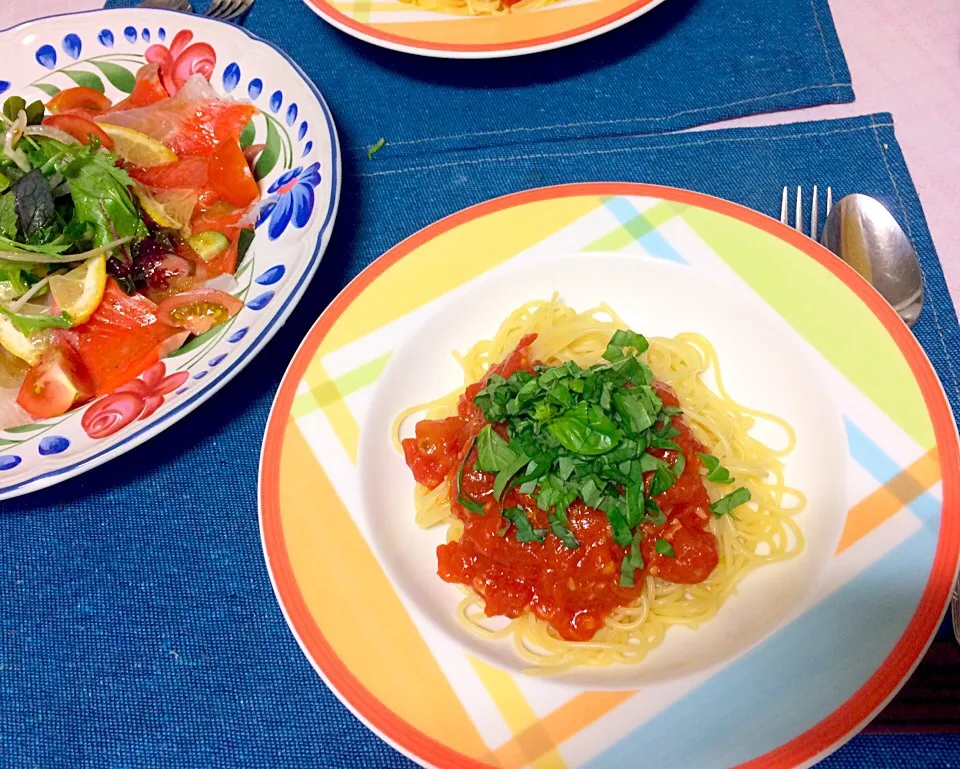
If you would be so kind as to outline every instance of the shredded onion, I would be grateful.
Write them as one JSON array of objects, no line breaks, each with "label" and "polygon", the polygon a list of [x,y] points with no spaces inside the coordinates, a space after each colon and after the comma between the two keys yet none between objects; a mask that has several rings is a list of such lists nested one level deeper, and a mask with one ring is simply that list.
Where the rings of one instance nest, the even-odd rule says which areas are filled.
[{"label": "shredded onion", "polygon": [[13,262],[36,263],[70,263],[82,261],[110,251],[133,240],[130,236],[110,242],[104,245],[79,254],[52,256],[45,254],[38,254],[6,250],[0,245],[0,259]]},{"label": "shredded onion", "polygon": [[9,305],[8,309],[15,313],[19,313],[25,304],[45,286],[49,281],[50,276],[46,276],[32,286],[21,296]]},{"label": "shredded onion", "polygon": [[24,110],[20,110],[17,117],[4,134],[3,154],[17,165],[23,172],[28,173],[32,170],[25,153],[16,146],[20,139],[27,124],[26,114]]},{"label": "shredded onion", "polygon": [[240,291],[240,285],[234,276],[228,273],[224,273],[209,280],[202,284],[203,288],[215,289],[233,295]]},{"label": "shredded onion", "polygon": [[39,136],[55,140],[65,144],[79,144],[77,139],[59,128],[47,125],[33,125],[27,126],[23,129],[23,135],[34,136]]}]

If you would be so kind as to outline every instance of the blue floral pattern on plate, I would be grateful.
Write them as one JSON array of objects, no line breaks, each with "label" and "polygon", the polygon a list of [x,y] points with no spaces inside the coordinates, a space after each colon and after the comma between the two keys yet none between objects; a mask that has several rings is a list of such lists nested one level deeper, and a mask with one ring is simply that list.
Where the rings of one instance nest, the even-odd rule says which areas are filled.
[{"label": "blue floral pattern on plate", "polygon": [[270,196],[262,202],[260,215],[257,223],[258,227],[267,222],[267,232],[269,240],[274,240],[280,237],[291,222],[295,228],[302,228],[310,219],[315,203],[314,190],[321,180],[318,162],[306,167],[296,167],[284,173],[268,189]]}]

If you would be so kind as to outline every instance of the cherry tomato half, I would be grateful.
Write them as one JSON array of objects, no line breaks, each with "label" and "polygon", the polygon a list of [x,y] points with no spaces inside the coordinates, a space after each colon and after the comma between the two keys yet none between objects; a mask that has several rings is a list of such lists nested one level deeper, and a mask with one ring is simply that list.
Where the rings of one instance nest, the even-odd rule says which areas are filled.
[{"label": "cherry tomato half", "polygon": [[102,147],[108,150],[112,150],[114,146],[113,140],[92,120],[77,114],[58,114],[44,118],[43,124],[63,130],[84,144],[88,144],[91,136],[97,139]]},{"label": "cherry tomato half", "polygon": [[67,342],[58,342],[45,351],[39,362],[28,371],[17,396],[18,404],[36,418],[48,418],[62,415],[76,405],[92,398],[95,393],[95,388],[85,365],[77,352]]},{"label": "cherry tomato half", "polygon": [[47,109],[54,114],[66,112],[70,110],[81,109],[94,113],[101,113],[111,108],[111,101],[103,94],[93,88],[78,86],[59,91],[46,105]]},{"label": "cherry tomato half", "polygon": [[165,299],[157,308],[157,315],[160,321],[172,327],[185,329],[196,335],[202,334],[232,317],[243,307],[242,301],[222,291],[208,288],[198,288]]}]

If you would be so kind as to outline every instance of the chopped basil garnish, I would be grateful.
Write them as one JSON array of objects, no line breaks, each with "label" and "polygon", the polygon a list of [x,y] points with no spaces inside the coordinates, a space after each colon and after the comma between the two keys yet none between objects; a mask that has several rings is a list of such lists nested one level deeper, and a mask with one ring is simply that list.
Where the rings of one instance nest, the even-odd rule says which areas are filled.
[{"label": "chopped basil garnish", "polygon": [[[540,365],[505,377],[492,373],[473,400],[488,423],[477,436],[476,468],[495,475],[493,493],[498,502],[506,498],[511,487],[532,498],[549,517],[549,531],[571,549],[580,545],[569,526],[568,509],[576,501],[605,513],[615,542],[631,549],[633,568],[643,568],[638,541],[639,527],[646,522],[661,526],[667,519],[655,501],[684,473],[686,458],[675,439],[681,433],[672,423],[680,408],[665,405],[652,386],[654,376],[641,356],[649,347],[643,335],[619,330],[611,338],[602,363],[583,369],[571,361],[552,367]],[[543,540],[520,508],[512,508],[508,519],[516,528],[518,541]],[[464,507],[482,515],[482,505],[464,496],[458,484],[457,497]],[[676,452],[667,462],[647,452],[649,448]],[[633,581],[630,563],[623,567],[623,585]],[[462,464],[456,482],[462,482]]]},{"label": "chopped basil garnish", "polygon": [[734,479],[731,476],[728,470],[721,465],[719,459],[712,455],[697,452],[708,472],[706,476],[707,480],[719,484],[727,484],[732,483]]},{"label": "chopped basil garnish", "polygon": [[670,542],[664,539],[657,539],[655,543],[655,551],[659,554],[668,557],[675,558],[675,552]]},{"label": "chopped basil garnish", "polygon": [[522,543],[535,541],[542,543],[547,533],[545,529],[534,529],[525,511],[521,507],[503,509],[503,517],[515,525],[517,530],[515,540]]},{"label": "chopped basil garnish", "polygon": [[634,537],[629,550],[625,555],[621,567],[621,572],[619,584],[620,587],[635,587],[635,570],[644,568],[644,563],[640,548],[640,543],[642,540],[642,533],[638,531]]},{"label": "chopped basil garnish", "polygon": [[749,490],[743,487],[739,487],[734,491],[718,500],[710,506],[710,510],[716,518],[720,518],[726,514],[731,514],[734,509],[747,502],[751,499],[751,494]]},{"label": "chopped basil garnish", "polygon": [[561,523],[555,516],[550,516],[550,525],[552,533],[560,539],[566,547],[573,549],[580,546],[579,542],[568,528]]}]

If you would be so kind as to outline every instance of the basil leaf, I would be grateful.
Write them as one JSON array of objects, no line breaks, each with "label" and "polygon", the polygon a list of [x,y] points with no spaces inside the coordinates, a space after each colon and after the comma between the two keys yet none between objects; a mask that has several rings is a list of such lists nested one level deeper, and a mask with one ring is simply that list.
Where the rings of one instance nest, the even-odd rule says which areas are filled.
[{"label": "basil leaf", "polygon": [[640,459],[641,470],[645,473],[649,472],[653,472],[664,465],[664,461],[648,453],[644,453]]},{"label": "basil leaf", "polygon": [[667,520],[666,516],[655,501],[651,499],[646,499],[644,505],[644,520],[648,521],[654,525],[660,526],[665,524]]},{"label": "basil leaf", "polygon": [[28,239],[50,225],[55,220],[55,204],[51,188],[43,173],[38,169],[34,168],[21,179],[14,188],[15,206],[21,231]]},{"label": "basil leaf", "polygon": [[611,526],[612,533],[616,542],[622,546],[628,546],[632,537],[631,528],[621,513],[618,506],[611,506],[604,511]]},{"label": "basil leaf", "polygon": [[589,456],[600,455],[612,449],[621,439],[621,434],[611,419],[604,414],[602,410],[595,405],[582,402],[576,408],[567,410],[563,415],[552,420],[547,425],[547,430],[563,447],[578,454]]},{"label": "basil leaf", "polygon": [[684,453],[682,451],[678,451],[677,458],[672,468],[672,472],[676,478],[680,478],[685,470],[686,460]]},{"label": "basil leaf", "polygon": [[550,528],[552,533],[559,538],[567,548],[572,549],[578,548],[580,544],[569,529],[564,526],[555,516],[550,516]]},{"label": "basil leaf", "polygon": [[635,570],[644,568],[644,562],[640,547],[643,535],[638,531],[634,537],[629,550],[625,555],[621,567],[621,573],[619,585],[622,587],[635,587]]},{"label": "basil leaf", "polygon": [[747,502],[751,499],[751,495],[748,489],[740,486],[739,488],[710,505],[710,510],[716,518],[720,518],[726,514],[731,514],[734,509]]},{"label": "basil leaf", "polygon": [[35,101],[26,106],[24,111],[26,116],[28,125],[39,125],[43,120],[45,109],[44,103],[36,99]]},{"label": "basil leaf", "polygon": [[510,525],[508,521],[497,533],[497,536],[501,538],[505,537]]},{"label": "basil leaf", "polygon": [[575,467],[575,463],[573,459],[568,457],[560,457],[558,461],[558,468],[560,476],[564,481],[568,480],[574,472]]},{"label": "basil leaf", "polygon": [[665,492],[673,485],[676,479],[674,475],[665,465],[661,464],[657,468],[652,479],[648,490],[647,495],[652,498],[656,497]]},{"label": "basil leaf", "polygon": [[639,394],[629,394],[625,392],[616,392],[613,396],[614,407],[625,423],[629,425],[632,431],[639,433],[647,429],[653,425],[656,414],[650,409],[651,404],[646,399],[642,399]]},{"label": "basil leaf", "polygon": [[491,425],[487,424],[482,428],[477,437],[478,463],[479,469],[485,472],[498,472],[505,469],[517,461],[517,454],[510,449],[506,441],[493,429]]},{"label": "basil leaf", "polygon": [[637,354],[641,354],[647,350],[649,345],[645,337],[632,331],[618,330],[612,337],[602,357],[611,362],[619,360],[624,357],[624,348],[630,347],[635,349]]},{"label": "basil leaf", "polygon": [[597,508],[602,499],[602,492],[596,482],[593,478],[589,478],[580,488],[580,498],[586,506],[593,508]]},{"label": "basil leaf", "polygon": [[668,557],[675,558],[675,552],[670,542],[664,539],[657,539],[655,543],[655,551],[659,554]]},{"label": "basil leaf", "polygon": [[16,120],[20,111],[26,111],[26,100],[17,95],[12,95],[5,100],[2,110],[5,117],[12,122]]},{"label": "basil leaf", "polygon": [[727,469],[722,466],[719,459],[712,455],[697,452],[707,470],[706,479],[714,483],[721,484],[732,484],[734,480]]},{"label": "basil leaf", "polygon": [[474,438],[471,443],[458,470],[457,479],[457,501],[466,509],[481,516],[485,515],[484,507],[475,501],[465,496],[462,491],[462,484],[464,469],[471,453],[478,439]]},{"label": "basil leaf", "polygon": [[503,510],[503,517],[514,524],[517,528],[516,541],[524,543],[535,541],[541,543],[543,542],[547,533],[545,529],[535,529],[530,522],[526,512],[522,508],[516,507]]},{"label": "basil leaf", "polygon": [[495,479],[494,486],[494,495],[497,500],[501,500],[505,491],[508,487],[511,479],[529,463],[529,458],[525,455],[520,455],[509,465],[498,473]]},{"label": "basil leaf", "polygon": [[627,524],[632,529],[636,527],[640,522],[644,514],[644,491],[642,483],[636,483],[627,487]]}]

